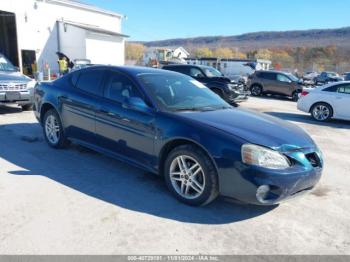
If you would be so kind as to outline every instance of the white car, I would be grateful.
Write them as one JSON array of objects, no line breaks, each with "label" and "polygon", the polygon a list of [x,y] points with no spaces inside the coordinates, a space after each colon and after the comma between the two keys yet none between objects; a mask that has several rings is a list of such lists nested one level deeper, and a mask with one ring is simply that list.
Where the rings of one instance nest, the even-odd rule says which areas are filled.
[{"label": "white car", "polygon": [[342,82],[334,83],[323,86],[313,89],[304,89],[299,98],[297,108],[304,112],[310,113],[313,118],[318,121],[326,121],[332,118],[346,120],[350,120],[350,81]]}]

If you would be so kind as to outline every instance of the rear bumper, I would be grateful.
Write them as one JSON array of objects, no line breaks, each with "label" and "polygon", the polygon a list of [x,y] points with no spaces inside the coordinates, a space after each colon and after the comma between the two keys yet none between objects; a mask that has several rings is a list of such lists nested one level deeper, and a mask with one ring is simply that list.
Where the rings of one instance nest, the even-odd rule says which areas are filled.
[{"label": "rear bumper", "polygon": [[297,109],[300,111],[307,113],[309,113],[310,109],[309,105],[301,100],[304,98],[299,98],[299,100],[297,104]]},{"label": "rear bumper", "polygon": [[0,103],[15,103],[21,105],[32,104],[33,102],[33,90],[31,89],[23,91],[0,91]]}]

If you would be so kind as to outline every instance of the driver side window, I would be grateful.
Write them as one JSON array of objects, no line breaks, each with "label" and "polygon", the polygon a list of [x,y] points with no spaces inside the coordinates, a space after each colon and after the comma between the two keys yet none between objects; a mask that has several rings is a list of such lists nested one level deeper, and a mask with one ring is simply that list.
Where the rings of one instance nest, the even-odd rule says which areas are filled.
[{"label": "driver side window", "polygon": [[290,83],[291,81],[287,76],[280,74],[277,75],[277,80],[281,82]]},{"label": "driver side window", "polygon": [[192,67],[190,70],[190,76],[193,77],[197,78],[202,77],[204,76],[202,72],[202,71],[197,68]]},{"label": "driver side window", "polygon": [[104,93],[104,97],[114,101],[117,102],[122,103],[127,99],[131,97],[138,97],[142,99],[143,99],[143,97],[140,93],[138,89],[130,79],[124,75],[116,72],[110,72],[106,82]]}]

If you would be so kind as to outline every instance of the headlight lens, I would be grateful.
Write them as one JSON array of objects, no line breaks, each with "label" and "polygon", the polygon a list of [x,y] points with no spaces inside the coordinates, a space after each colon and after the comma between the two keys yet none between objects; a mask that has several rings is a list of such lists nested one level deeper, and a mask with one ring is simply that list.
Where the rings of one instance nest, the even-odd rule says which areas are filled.
[{"label": "headlight lens", "polygon": [[290,162],[285,156],[278,152],[267,148],[256,145],[250,144],[244,144],[242,147],[242,159],[243,163],[262,167],[272,169],[285,169],[291,166]]},{"label": "headlight lens", "polygon": [[35,80],[31,80],[31,81],[27,83],[27,89],[31,89],[35,87],[36,83],[36,81]]}]

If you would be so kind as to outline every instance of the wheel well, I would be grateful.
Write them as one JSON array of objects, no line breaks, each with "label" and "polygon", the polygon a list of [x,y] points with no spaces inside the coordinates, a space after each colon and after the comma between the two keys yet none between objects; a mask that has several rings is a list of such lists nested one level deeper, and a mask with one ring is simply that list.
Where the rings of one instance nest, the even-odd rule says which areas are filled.
[{"label": "wheel well", "polygon": [[217,170],[216,164],[215,163],[208,153],[204,148],[193,142],[185,139],[177,139],[169,142],[165,145],[163,147],[159,156],[159,167],[158,171],[159,175],[163,176],[163,172],[165,161],[170,152],[175,148],[182,145],[192,145],[198,148],[209,157],[209,158],[213,163],[216,170]]},{"label": "wheel well", "polygon": [[47,111],[51,110],[49,109],[54,109],[55,111],[55,109],[51,104],[47,103],[46,103],[41,106],[40,115],[40,122],[42,123],[44,117]]},{"label": "wheel well", "polygon": [[254,86],[259,86],[263,91],[263,85],[259,83],[254,83],[250,85],[249,89],[250,89]]},{"label": "wheel well", "polygon": [[315,105],[316,106],[318,104],[325,104],[329,106],[331,110],[331,116],[333,116],[334,112],[334,110],[332,106],[332,105],[329,104],[329,103],[321,101],[322,102],[317,102],[313,104],[310,108],[309,113],[311,113],[311,112]]}]

